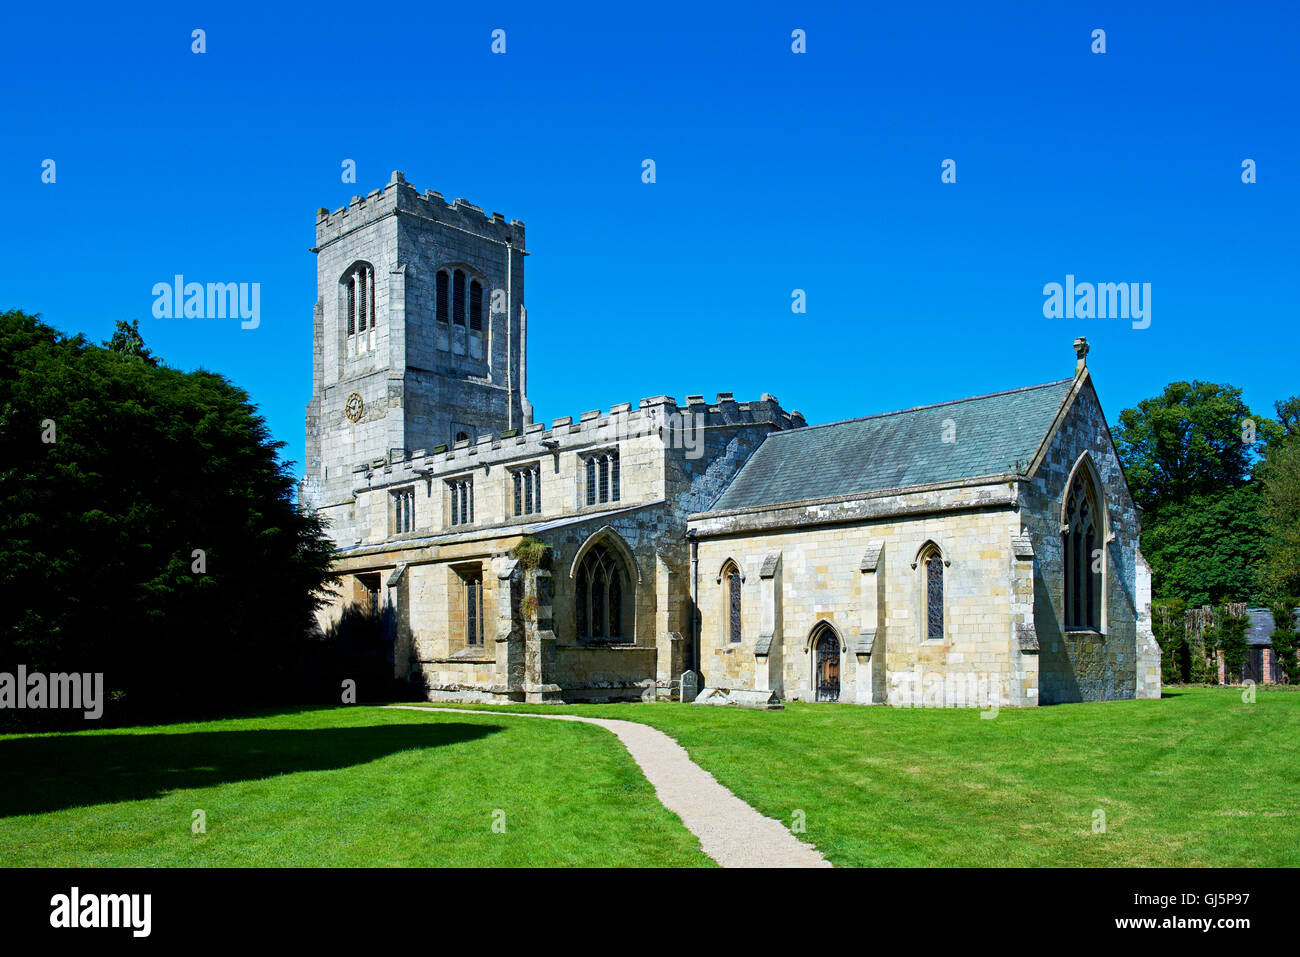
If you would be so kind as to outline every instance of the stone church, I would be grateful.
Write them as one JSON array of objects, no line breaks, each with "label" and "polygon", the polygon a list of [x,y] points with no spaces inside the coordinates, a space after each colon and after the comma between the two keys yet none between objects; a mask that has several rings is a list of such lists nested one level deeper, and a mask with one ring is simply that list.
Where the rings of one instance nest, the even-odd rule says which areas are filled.
[{"label": "stone church", "polygon": [[386,187],[316,217],[318,296],[314,311],[313,392],[306,414],[307,454],[299,501],[328,520],[344,587],[319,619],[326,632],[359,613],[378,623],[396,677],[411,681],[430,700],[553,702],[677,699],[771,707],[787,699],[925,705],[1010,706],[1160,696],[1159,652],[1149,625],[1150,575],[1138,548],[1139,520],[1086,365],[1087,342],[1076,339],[1073,375],[1050,383],[816,426],[766,393],[753,399],[653,396],[537,423],[527,396],[524,223],[410,185],[396,172]]}]

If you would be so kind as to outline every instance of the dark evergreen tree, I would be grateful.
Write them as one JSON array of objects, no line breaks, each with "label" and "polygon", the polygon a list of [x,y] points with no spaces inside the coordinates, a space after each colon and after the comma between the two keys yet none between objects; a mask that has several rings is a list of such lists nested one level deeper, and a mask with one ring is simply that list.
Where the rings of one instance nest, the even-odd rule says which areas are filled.
[{"label": "dark evergreen tree", "polygon": [[331,547],[318,518],[297,510],[290,469],[246,393],[211,371],[183,372],[159,365],[138,337],[138,329],[121,324],[108,349],[89,345],[81,336],[65,337],[30,314],[0,313],[0,527],[0,670],[103,672],[107,686],[134,709],[224,708],[285,697],[324,590],[331,586]]}]

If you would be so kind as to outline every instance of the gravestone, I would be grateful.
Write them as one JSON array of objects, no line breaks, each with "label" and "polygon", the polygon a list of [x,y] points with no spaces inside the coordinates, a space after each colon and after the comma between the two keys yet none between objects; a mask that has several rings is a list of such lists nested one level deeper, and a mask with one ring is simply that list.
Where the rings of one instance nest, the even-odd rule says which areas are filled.
[{"label": "gravestone", "polygon": [[699,690],[699,675],[693,671],[689,670],[682,673],[680,680],[680,701],[684,703],[689,703],[694,701],[698,694]]}]

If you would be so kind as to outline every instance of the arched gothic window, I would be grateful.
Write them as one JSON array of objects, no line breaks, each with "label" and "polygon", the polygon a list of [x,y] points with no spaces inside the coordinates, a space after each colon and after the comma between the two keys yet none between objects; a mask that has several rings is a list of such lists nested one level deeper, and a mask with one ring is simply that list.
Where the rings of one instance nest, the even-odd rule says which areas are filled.
[{"label": "arched gothic window", "polygon": [[475,331],[483,331],[485,286],[481,280],[472,276],[463,269],[447,267],[438,270],[436,274],[435,303],[435,317],[438,322],[453,322],[464,327],[468,323],[468,328]]},{"label": "arched gothic window", "polygon": [[945,562],[938,548],[932,545],[923,551],[919,561],[924,588],[924,636],[926,640],[942,640],[944,636],[944,582]]},{"label": "arched gothic window", "polygon": [[738,568],[734,562],[728,562],[723,575],[727,598],[727,631],[728,643],[737,644],[742,641],[742,578]]},{"label": "arched gothic window", "polygon": [[1080,467],[1071,484],[1066,501],[1064,539],[1064,613],[1066,630],[1101,630],[1101,614],[1104,523],[1098,496],[1087,471]]},{"label": "arched gothic window", "polygon": [[626,577],[622,564],[614,551],[602,543],[597,543],[588,550],[577,569],[575,598],[578,637],[585,639],[628,640],[627,623],[624,619],[624,592]]}]

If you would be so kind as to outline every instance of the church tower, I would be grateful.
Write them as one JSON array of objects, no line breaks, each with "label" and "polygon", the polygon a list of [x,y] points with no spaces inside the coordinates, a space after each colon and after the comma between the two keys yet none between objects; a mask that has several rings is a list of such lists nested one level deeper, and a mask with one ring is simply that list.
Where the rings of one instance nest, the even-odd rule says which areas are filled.
[{"label": "church tower", "polygon": [[437,191],[420,194],[396,171],[386,187],[333,212],[318,210],[316,225],[318,291],[313,324],[313,396],[307,408],[305,473],[299,499],[305,507],[330,509],[351,499],[359,473],[405,459],[409,454],[531,424],[532,411],[525,394],[526,319],[524,305],[525,224],[485,211],[459,198],[449,205]]}]

